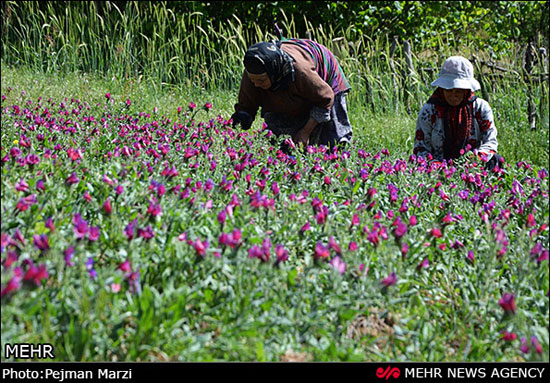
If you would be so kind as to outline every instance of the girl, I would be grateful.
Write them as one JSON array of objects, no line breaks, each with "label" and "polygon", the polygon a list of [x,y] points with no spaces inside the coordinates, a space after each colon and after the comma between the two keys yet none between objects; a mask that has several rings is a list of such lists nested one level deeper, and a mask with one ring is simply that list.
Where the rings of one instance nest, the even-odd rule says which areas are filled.
[{"label": "girl", "polygon": [[414,154],[439,162],[457,158],[470,148],[477,149],[478,156],[487,163],[485,167],[492,169],[499,162],[503,162],[501,157],[496,154],[498,145],[497,138],[497,131],[494,121],[493,113],[487,101],[477,97],[474,92],[480,89],[480,85],[473,75],[473,65],[466,58],[459,56],[452,56],[445,61],[442,67],[439,78],[430,85],[438,87],[421,110],[417,119],[414,149]]}]

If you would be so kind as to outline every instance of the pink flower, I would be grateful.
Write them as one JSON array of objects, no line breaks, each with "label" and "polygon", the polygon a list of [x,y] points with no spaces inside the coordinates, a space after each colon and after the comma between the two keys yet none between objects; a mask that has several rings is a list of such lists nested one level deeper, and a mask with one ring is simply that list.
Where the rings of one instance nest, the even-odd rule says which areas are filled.
[{"label": "pink flower", "polygon": [[66,184],[70,186],[71,185],[79,183],[79,178],[77,177],[75,172],[71,172],[73,173],[65,180]]},{"label": "pink flower", "polygon": [[103,210],[104,210],[106,214],[111,214],[112,210],[112,206],[109,198],[107,198],[103,204]]},{"label": "pink flower", "polygon": [[412,215],[409,219],[409,226],[415,226],[417,223],[417,219],[415,215]]},{"label": "pink flower", "polygon": [[16,190],[19,191],[25,192],[29,191],[29,186],[21,177],[20,181],[16,182],[15,185]]},{"label": "pink flower", "polygon": [[532,336],[531,341],[532,346],[535,347],[535,351],[539,354],[542,354],[543,350],[542,351],[542,347],[537,340],[535,336]]},{"label": "pink flower", "polygon": [[33,238],[33,243],[36,248],[42,251],[46,251],[50,249],[48,237],[44,234],[40,234],[42,235],[34,235]]},{"label": "pink flower", "polygon": [[475,262],[475,255],[473,251],[471,250],[469,250],[467,254],[467,258],[473,265]]},{"label": "pink flower", "polygon": [[513,294],[509,293],[504,293],[503,295],[498,302],[498,303],[507,315],[508,314],[515,314],[516,308],[515,297]]},{"label": "pink flower", "polygon": [[206,239],[203,243],[198,237],[193,243],[192,241],[192,245],[197,255],[202,257],[204,258],[206,254],[206,251],[209,245],[209,243]]},{"label": "pink flower", "polygon": [[100,235],[100,231],[98,227],[91,227],[89,231],[88,238],[91,241],[96,241],[98,240]]},{"label": "pink flower", "polygon": [[429,260],[430,259],[426,258],[417,266],[417,270],[420,270],[424,268],[428,268],[429,266]]},{"label": "pink flower", "polygon": [[339,255],[336,255],[329,263],[329,265],[337,271],[338,271],[339,274],[342,275],[345,273],[346,269],[346,265],[345,263]]},{"label": "pink flower", "polygon": [[504,332],[503,330],[501,339],[505,341],[512,341],[516,339],[517,339],[517,337],[516,333],[505,331]]},{"label": "pink flower", "polygon": [[385,287],[387,288],[395,284],[397,280],[396,274],[397,273],[393,272],[391,274],[386,277],[387,278],[382,279],[381,284]]},{"label": "pink flower", "polygon": [[440,238],[442,237],[442,233],[440,229],[438,228],[433,228],[430,233],[431,233],[432,236],[436,238]]},{"label": "pink flower", "polygon": [[331,249],[338,254],[341,254],[342,252],[340,247],[335,240],[334,237],[331,236],[329,239],[329,243],[328,244],[330,249]]},{"label": "pink flower", "polygon": [[352,226],[358,226],[360,223],[360,219],[358,215],[359,214],[354,214],[352,218],[351,225]]},{"label": "pink flower", "polygon": [[321,242],[317,242],[315,249],[314,258],[315,259],[327,259],[330,255],[330,251],[328,247],[323,246]]},{"label": "pink flower", "polygon": [[281,244],[277,244],[275,248],[276,260],[276,264],[288,260],[288,252]]},{"label": "pink flower", "polygon": [[73,230],[77,238],[77,239],[81,239],[85,237],[88,234],[89,230],[88,223],[84,220],[82,218],[80,214],[75,214],[73,217]]},{"label": "pink flower", "polygon": [[129,260],[126,260],[118,266],[118,269],[124,272],[125,273],[131,273],[131,266]]}]

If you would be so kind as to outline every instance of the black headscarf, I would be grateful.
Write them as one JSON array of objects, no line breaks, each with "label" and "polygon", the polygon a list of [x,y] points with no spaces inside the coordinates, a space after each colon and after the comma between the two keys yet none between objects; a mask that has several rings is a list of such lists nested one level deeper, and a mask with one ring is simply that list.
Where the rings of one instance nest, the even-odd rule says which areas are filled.
[{"label": "black headscarf", "polygon": [[254,74],[258,74],[267,73],[272,85],[270,90],[273,91],[286,88],[290,83],[294,81],[294,59],[280,48],[280,43],[278,44],[271,42],[261,42],[251,46],[247,51],[243,61],[247,72]]}]

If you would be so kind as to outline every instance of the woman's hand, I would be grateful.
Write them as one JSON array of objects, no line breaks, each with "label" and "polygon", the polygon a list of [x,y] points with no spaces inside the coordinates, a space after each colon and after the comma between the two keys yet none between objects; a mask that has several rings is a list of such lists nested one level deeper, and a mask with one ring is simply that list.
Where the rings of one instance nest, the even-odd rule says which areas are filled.
[{"label": "woman's hand", "polygon": [[316,120],[310,117],[302,129],[301,129],[294,134],[292,138],[293,142],[298,146],[305,148],[309,145],[309,139],[311,134],[317,125],[318,123]]}]

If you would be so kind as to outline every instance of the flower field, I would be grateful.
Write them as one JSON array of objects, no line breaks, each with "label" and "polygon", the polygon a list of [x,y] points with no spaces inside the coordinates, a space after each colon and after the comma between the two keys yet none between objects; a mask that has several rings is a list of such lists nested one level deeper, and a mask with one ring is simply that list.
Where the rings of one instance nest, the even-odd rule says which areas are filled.
[{"label": "flower field", "polygon": [[82,361],[212,361],[278,361],[282,360],[411,361],[548,361],[549,285],[548,249],[549,197],[548,171],[523,161],[504,164],[489,173],[471,152],[454,163],[432,164],[414,156],[399,158],[385,148],[372,147],[358,137],[352,144],[334,151],[318,146],[285,154],[267,126],[257,121],[249,132],[232,127],[227,113],[217,112],[215,100],[142,110],[131,100],[105,94],[101,102],[93,103],[71,97],[59,99],[29,97],[8,87],[2,95],[1,135],[2,191],[1,246],[2,272],[2,343],[52,343],[57,360]]}]

